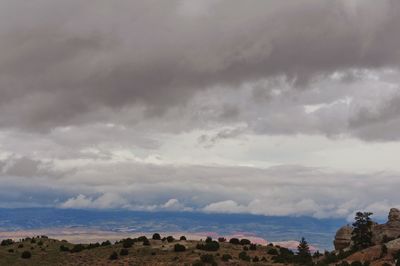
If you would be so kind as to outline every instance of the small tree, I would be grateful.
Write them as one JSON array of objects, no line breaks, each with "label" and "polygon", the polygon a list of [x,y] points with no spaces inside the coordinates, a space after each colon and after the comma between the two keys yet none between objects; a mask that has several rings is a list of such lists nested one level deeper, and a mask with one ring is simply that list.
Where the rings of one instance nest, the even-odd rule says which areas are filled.
[{"label": "small tree", "polygon": [[303,236],[297,248],[297,258],[299,263],[302,264],[306,265],[311,263],[312,262],[312,258],[308,243],[307,242]]},{"label": "small tree", "polygon": [[355,217],[355,221],[353,224],[354,229],[353,230],[351,239],[353,242],[353,249],[358,250],[364,249],[371,246],[372,244],[372,225],[373,223],[370,217],[373,213],[369,212],[357,212]]},{"label": "small tree", "polygon": [[153,240],[161,240],[161,237],[159,233],[154,233],[152,237]]}]

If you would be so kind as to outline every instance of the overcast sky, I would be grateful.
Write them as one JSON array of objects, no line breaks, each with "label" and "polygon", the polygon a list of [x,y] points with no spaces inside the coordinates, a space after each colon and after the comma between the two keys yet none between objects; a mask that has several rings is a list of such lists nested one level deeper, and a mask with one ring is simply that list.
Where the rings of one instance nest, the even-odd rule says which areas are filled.
[{"label": "overcast sky", "polygon": [[308,215],[316,217],[351,217],[355,210],[368,210],[384,217],[390,207],[400,206],[400,88],[400,0],[298,0],[294,1],[184,0],[113,1],[105,0],[0,0],[0,207],[53,206],[63,208],[125,208],[135,210],[164,210],[248,213],[271,215]]}]

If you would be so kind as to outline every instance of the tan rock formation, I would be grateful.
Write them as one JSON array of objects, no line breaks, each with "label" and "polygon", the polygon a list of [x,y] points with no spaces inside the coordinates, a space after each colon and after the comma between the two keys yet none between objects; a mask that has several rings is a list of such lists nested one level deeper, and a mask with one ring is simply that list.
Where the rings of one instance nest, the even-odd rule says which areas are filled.
[{"label": "tan rock formation", "polygon": [[389,213],[388,218],[388,222],[384,224],[381,224],[373,226],[372,231],[372,242],[375,244],[380,244],[386,242],[390,240],[396,239],[400,237],[400,210],[396,209],[397,208],[392,208]]},{"label": "tan rock formation", "polygon": [[345,249],[349,247],[351,243],[352,227],[348,225],[341,227],[336,233],[334,243],[335,250],[341,250]]}]

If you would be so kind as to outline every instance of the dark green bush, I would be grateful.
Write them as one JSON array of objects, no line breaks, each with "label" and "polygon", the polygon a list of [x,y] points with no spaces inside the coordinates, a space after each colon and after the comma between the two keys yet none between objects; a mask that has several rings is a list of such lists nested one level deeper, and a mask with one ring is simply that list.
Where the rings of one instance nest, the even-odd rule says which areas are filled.
[{"label": "dark green bush", "polygon": [[212,242],[207,242],[203,244],[204,243],[198,243],[196,246],[197,249],[208,251],[217,251],[220,247],[219,243],[216,241],[210,241]]},{"label": "dark green bush", "polygon": [[259,262],[260,261],[258,257],[259,256],[255,256],[252,261],[255,262]]},{"label": "dark green bush", "polygon": [[5,239],[1,241],[0,245],[3,246],[8,246],[13,244],[15,242],[11,239]]},{"label": "dark green bush", "polygon": [[229,241],[229,243],[236,245],[239,245],[240,244],[240,240],[237,238],[231,238]]},{"label": "dark green bush", "polygon": [[255,244],[250,244],[249,249],[254,251],[255,250],[257,249],[257,245]]},{"label": "dark green bush", "polygon": [[161,237],[159,233],[154,233],[152,237],[153,240],[161,240]]},{"label": "dark green bush", "polygon": [[212,238],[208,236],[205,241],[207,243],[212,242]]},{"label": "dark green bush", "polygon": [[188,239],[184,236],[181,236],[180,239],[180,241],[186,241]]},{"label": "dark green bush", "polygon": [[219,237],[218,240],[218,242],[226,242],[226,238],[222,237]]},{"label": "dark green bush", "polygon": [[91,249],[100,247],[100,245],[97,241],[96,243],[91,243],[86,247],[87,249]]},{"label": "dark green bush", "polygon": [[174,247],[174,251],[177,252],[182,252],[186,251],[186,247],[183,245],[179,244],[175,244]]},{"label": "dark green bush", "polygon": [[81,244],[76,244],[78,245],[74,245],[72,249],[69,251],[72,253],[77,253],[83,251],[85,248],[85,246]]},{"label": "dark green bush", "polygon": [[175,240],[173,236],[167,236],[166,240],[170,243],[174,241]]},{"label": "dark green bush", "polygon": [[112,252],[112,253],[109,257],[110,260],[117,260],[118,259],[118,255],[117,252],[113,251],[115,252]]},{"label": "dark green bush", "polygon": [[27,251],[24,251],[23,253],[22,251],[21,258],[26,259],[27,259],[31,258],[32,254],[31,256],[31,252]]},{"label": "dark green bush", "polygon": [[136,239],[140,242],[144,242],[142,241],[148,240],[146,236],[141,236]]},{"label": "dark green bush", "polygon": [[128,248],[132,247],[135,241],[134,240],[130,238],[125,238],[127,239],[122,239],[122,244],[123,248]]},{"label": "dark green bush", "polygon": [[9,254],[10,253],[14,253],[14,249],[8,249]]},{"label": "dark green bush", "polygon": [[215,261],[214,256],[211,254],[202,254],[200,257],[201,261],[204,263],[214,263]]},{"label": "dark green bush", "polygon": [[228,261],[232,259],[232,256],[229,254],[223,254],[221,258],[222,261]]},{"label": "dark green bush", "polygon": [[122,250],[121,248],[119,255],[121,256],[125,256],[129,254],[129,253],[128,249],[123,248]]},{"label": "dark green bush", "polygon": [[147,238],[143,241],[143,245],[146,246],[150,246],[150,242]]},{"label": "dark green bush", "polygon": [[103,242],[102,241],[101,246],[110,246],[111,244],[112,243],[108,240],[107,240]]},{"label": "dark green bush", "polygon": [[62,244],[59,248],[60,251],[63,252],[68,252],[71,250],[69,248],[63,245]]},{"label": "dark green bush", "polygon": [[278,255],[279,254],[277,250],[278,249],[272,248],[270,249],[268,249],[267,254],[272,255]]},{"label": "dark green bush", "polygon": [[250,245],[251,243],[251,241],[247,239],[241,239],[240,242],[241,245]]},{"label": "dark green bush", "polygon": [[244,251],[243,251],[239,253],[239,259],[241,260],[250,262],[251,261],[251,257]]}]

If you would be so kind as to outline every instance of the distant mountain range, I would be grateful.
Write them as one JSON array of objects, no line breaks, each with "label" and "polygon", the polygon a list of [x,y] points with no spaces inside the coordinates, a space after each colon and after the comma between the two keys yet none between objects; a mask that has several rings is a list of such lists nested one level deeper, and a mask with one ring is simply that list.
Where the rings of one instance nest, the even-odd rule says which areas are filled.
[{"label": "distant mountain range", "polygon": [[322,250],[333,250],[332,242],[336,231],[341,225],[346,224],[345,219],[318,219],[310,217],[281,217],[241,214],[215,214],[184,212],[145,212],[121,210],[85,210],[42,208],[25,208],[23,209],[0,209],[0,231],[14,231],[59,228],[77,228],[129,233],[142,232],[174,232],[203,233],[208,232],[223,236],[238,234],[260,237],[273,242],[297,240],[304,236],[312,245]]}]

